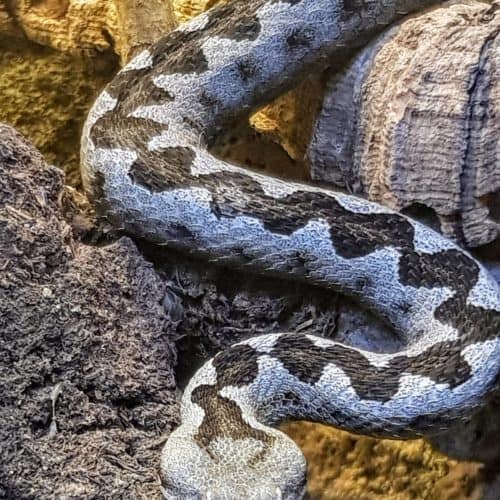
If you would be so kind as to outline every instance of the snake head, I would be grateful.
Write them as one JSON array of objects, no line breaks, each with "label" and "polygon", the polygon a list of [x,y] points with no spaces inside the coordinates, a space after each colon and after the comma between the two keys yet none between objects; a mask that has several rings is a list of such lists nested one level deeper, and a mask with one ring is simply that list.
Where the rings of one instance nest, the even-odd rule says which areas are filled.
[{"label": "snake head", "polygon": [[262,426],[269,438],[266,442],[253,438],[236,439],[225,437],[216,437],[204,446],[199,443],[199,429],[182,423],[170,436],[162,452],[161,466],[162,489],[164,497],[170,500],[233,500],[241,499],[250,500],[296,500],[304,497],[306,481],[306,462],[299,448],[288,436],[273,428]]}]

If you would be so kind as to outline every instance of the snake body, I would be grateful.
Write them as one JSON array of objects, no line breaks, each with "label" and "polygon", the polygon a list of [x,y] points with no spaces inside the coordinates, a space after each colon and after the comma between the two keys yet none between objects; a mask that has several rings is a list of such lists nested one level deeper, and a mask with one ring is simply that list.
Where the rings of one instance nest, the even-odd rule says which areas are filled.
[{"label": "snake body", "polygon": [[358,433],[397,438],[415,437],[448,428],[453,420],[466,418],[497,384],[500,368],[500,292],[497,284],[479,263],[452,242],[415,221],[381,206],[355,197],[309,185],[285,181],[247,170],[213,157],[207,148],[217,133],[289,87],[312,67],[325,65],[337,50],[362,44],[377,29],[407,12],[431,3],[427,1],[239,0],[214,8],[172,32],[133,59],[102,92],[88,116],[82,139],[82,175],[86,190],[103,216],[128,232],[150,240],[201,254],[226,265],[302,280],[354,296],[387,321],[408,341],[403,352],[385,354],[369,352],[303,333],[280,333],[254,337],[220,352],[194,375],[182,398],[182,424],[169,436],[161,460],[163,492],[167,498],[191,499],[200,498],[301,498],[305,485],[305,460],[293,441],[270,426],[290,417],[324,422]]}]

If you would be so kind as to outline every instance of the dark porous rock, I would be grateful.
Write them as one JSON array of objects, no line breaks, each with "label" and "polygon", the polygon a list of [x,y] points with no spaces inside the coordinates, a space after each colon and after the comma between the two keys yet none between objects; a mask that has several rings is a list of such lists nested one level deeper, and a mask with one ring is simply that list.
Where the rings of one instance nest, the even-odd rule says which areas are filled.
[{"label": "dark porous rock", "polygon": [[5,498],[159,498],[158,463],[162,445],[178,418],[173,369],[175,354],[167,317],[162,306],[165,287],[150,263],[143,259],[130,239],[124,238],[103,247],[87,246],[75,240],[71,228],[60,215],[63,180],[60,171],[47,165],[37,151],[10,127],[0,124],[0,378],[1,392],[0,415],[0,497]]}]

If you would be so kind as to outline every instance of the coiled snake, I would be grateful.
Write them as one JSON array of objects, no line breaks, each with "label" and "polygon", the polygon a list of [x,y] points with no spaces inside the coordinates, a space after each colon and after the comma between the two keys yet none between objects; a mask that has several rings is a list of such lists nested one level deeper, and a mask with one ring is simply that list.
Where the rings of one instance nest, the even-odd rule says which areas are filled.
[{"label": "coiled snake", "polygon": [[336,192],[274,178],[243,169],[213,157],[207,149],[216,133],[283,91],[315,65],[326,64],[336,50],[360,45],[380,27],[404,13],[428,5],[431,1],[301,0],[237,0],[206,12],[170,34],[132,60],[99,96],[87,119],[82,140],[82,172],[85,188],[101,213],[120,228],[153,241],[196,252],[223,263],[302,280],[351,294],[388,321],[407,341],[407,350],[394,354],[375,354],[307,334],[286,333],[258,336],[228,348],[206,363],[191,380],[182,398],[182,424],[168,438],[161,459],[163,494],[168,498],[301,498],[305,485],[305,460],[296,445],[284,434],[268,426],[290,417],[324,422],[359,433],[392,437],[414,437],[446,428],[453,420],[467,417],[497,382],[500,365],[500,294],[497,284],[469,254],[423,225],[379,205]]}]

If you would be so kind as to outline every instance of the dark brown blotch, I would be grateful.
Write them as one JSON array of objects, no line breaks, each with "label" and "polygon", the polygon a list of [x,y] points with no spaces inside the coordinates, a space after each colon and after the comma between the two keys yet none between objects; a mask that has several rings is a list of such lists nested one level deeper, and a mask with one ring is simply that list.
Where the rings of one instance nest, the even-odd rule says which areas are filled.
[{"label": "dark brown blotch", "polygon": [[461,354],[464,345],[460,341],[438,343],[416,356],[411,357],[404,355],[394,357],[388,366],[378,367],[370,364],[369,360],[361,353],[347,346],[337,344],[324,348],[318,347],[307,337],[295,334],[285,334],[277,341],[270,354],[278,359],[289,372],[301,381],[310,384],[317,384],[328,364],[333,364],[341,369],[349,377],[352,387],[361,399],[385,402],[391,399],[398,390],[402,373],[418,376],[427,377],[435,383],[448,384],[450,388],[456,387],[468,380],[471,374],[470,367]]},{"label": "dark brown blotch", "polygon": [[296,28],[286,37],[286,43],[290,50],[295,50],[300,48],[304,48],[308,47],[311,43],[313,34],[310,30],[302,28]]},{"label": "dark brown blotch", "polygon": [[253,347],[244,344],[234,346],[217,354],[213,359],[212,363],[217,373],[217,385],[220,387],[231,386],[240,387],[248,385],[254,381],[258,374],[258,366],[257,361],[259,353]]},{"label": "dark brown blotch", "polygon": [[200,74],[208,69],[208,63],[203,53],[201,45],[203,39],[199,32],[192,32],[174,31],[161,39],[154,45],[151,56],[153,61],[153,66],[162,74],[172,74],[179,73],[181,74],[194,73]]},{"label": "dark brown blotch", "polygon": [[[176,176],[179,175],[179,171],[189,171],[195,157],[195,153],[191,148],[185,147],[169,147],[163,149],[157,154],[146,157],[146,161],[139,157],[132,165],[129,170],[129,175],[133,182],[147,189],[152,192],[160,192],[180,187],[176,181]],[[153,160],[156,155],[156,161]]]},{"label": "dark brown blotch", "polygon": [[264,449],[254,457],[253,463],[262,460],[266,449],[272,445],[275,439],[274,437],[252,427],[243,419],[241,408],[233,401],[220,395],[217,386],[202,385],[195,388],[191,395],[192,402],[200,406],[204,411],[204,418],[194,438],[200,448],[205,449],[215,461],[219,458],[211,450],[211,443],[218,438],[229,438],[233,440],[256,439],[264,444]]},{"label": "dark brown blotch", "polygon": [[236,70],[240,79],[245,83],[255,78],[259,71],[259,66],[253,60],[249,58],[239,59],[236,63]]},{"label": "dark brown blotch", "polygon": [[148,87],[147,91],[143,92],[140,98],[141,106],[156,105],[161,105],[170,102],[174,101],[175,97],[173,93],[157,86],[152,82]]},{"label": "dark brown blotch", "polygon": [[237,41],[241,41],[246,40],[251,41],[257,38],[261,29],[260,21],[256,15],[248,15],[238,19],[236,22],[228,23],[226,29],[218,33],[219,36]]}]

